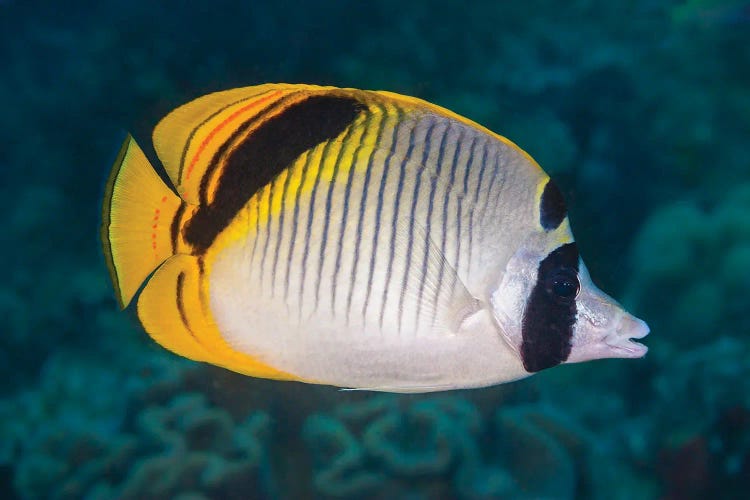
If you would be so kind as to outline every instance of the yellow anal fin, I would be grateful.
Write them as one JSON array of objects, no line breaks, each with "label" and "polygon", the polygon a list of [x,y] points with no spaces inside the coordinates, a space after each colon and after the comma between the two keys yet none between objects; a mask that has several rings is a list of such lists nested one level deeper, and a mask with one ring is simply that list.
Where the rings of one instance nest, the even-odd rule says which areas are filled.
[{"label": "yellow anal fin", "polygon": [[173,219],[184,203],[164,183],[155,171],[143,152],[129,134],[124,142],[113,168],[105,191],[102,222],[102,239],[105,255],[115,287],[116,294],[121,307],[126,307],[149,274],[175,252],[172,234]]},{"label": "yellow anal fin", "polygon": [[271,367],[246,354],[235,351],[228,345],[219,332],[213,319],[206,300],[200,298],[206,295],[205,282],[201,277],[198,257],[179,253],[166,261],[149,280],[138,299],[137,310],[138,316],[144,328],[155,341],[167,349],[187,358],[217,365],[239,373],[256,377],[283,380],[300,380],[299,378]]},{"label": "yellow anal fin", "polygon": [[177,108],[160,121],[153,133],[153,143],[159,157],[181,197],[191,204],[199,204],[199,189],[213,157],[232,137],[241,125],[254,119],[263,120],[265,114],[273,115],[275,110],[305,98],[311,93],[325,91],[326,87],[284,84],[267,84],[256,86],[240,88],[205,95]]}]

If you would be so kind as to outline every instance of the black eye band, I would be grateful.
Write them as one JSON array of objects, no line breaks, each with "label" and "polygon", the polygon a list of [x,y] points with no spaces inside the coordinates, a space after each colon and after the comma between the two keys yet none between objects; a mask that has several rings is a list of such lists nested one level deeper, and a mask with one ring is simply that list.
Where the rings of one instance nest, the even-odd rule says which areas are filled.
[{"label": "black eye band", "polygon": [[566,268],[562,268],[549,274],[546,280],[545,285],[547,293],[557,300],[565,303],[570,301],[574,301],[580,289],[580,284],[576,270]]},{"label": "black eye band", "polygon": [[529,372],[534,372],[557,365],[565,361],[570,354],[574,326],[576,319],[576,303],[575,299],[580,287],[577,274],[579,267],[579,254],[575,242],[558,247],[539,263],[537,281],[528,299],[524,313],[522,325],[522,337],[521,355],[525,369]]}]

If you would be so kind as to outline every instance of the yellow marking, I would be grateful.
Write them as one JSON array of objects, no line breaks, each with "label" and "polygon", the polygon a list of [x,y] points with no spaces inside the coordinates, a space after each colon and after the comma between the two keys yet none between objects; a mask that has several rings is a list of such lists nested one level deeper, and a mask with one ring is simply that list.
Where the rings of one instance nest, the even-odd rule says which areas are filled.
[{"label": "yellow marking", "polygon": [[[371,157],[379,146],[377,142],[382,121],[387,121],[389,117],[381,111],[381,109],[373,104],[371,104],[368,109],[373,115],[372,122],[367,131],[363,130],[363,132],[359,139],[357,146],[361,146],[359,149],[358,163],[354,166],[357,173],[362,173],[366,171],[367,167],[367,161],[362,161]],[[383,129],[383,135],[385,135],[389,127],[385,126]],[[356,149],[352,151],[352,162],[354,159],[353,155]],[[389,111],[386,108],[386,113]]]},{"label": "yellow marking", "polygon": [[[153,135],[155,149],[173,183],[184,200],[197,205],[201,180],[211,159],[220,146],[235,132],[237,120],[244,121],[255,114],[261,112],[275,101],[294,91],[290,87],[282,88],[273,84],[254,87],[235,89],[206,95],[177,108],[158,123]],[[218,115],[211,117],[220,110]]]},{"label": "yellow marking", "polygon": [[558,227],[554,230],[546,233],[545,238],[547,245],[546,249],[547,253],[551,252],[560,246],[574,241],[574,238],[571,229],[568,217],[566,216]]},{"label": "yellow marking", "polygon": [[[200,143],[195,143],[191,141],[190,146],[195,146],[195,152],[180,159],[183,179],[186,181],[190,179],[193,170],[198,163],[200,156],[220,132],[225,129],[231,132],[237,129],[243,118],[261,114],[263,112],[262,105],[272,103],[272,99],[279,96],[280,91],[276,91],[268,94],[264,94],[257,99],[243,99],[225,108],[231,111],[227,117],[225,112],[218,114],[223,117],[218,124],[211,126],[208,130],[204,130],[203,138]],[[197,135],[198,131],[205,127],[198,126],[191,132]]]},{"label": "yellow marking", "polygon": [[285,175],[291,176],[288,189],[288,195],[289,195],[287,207],[293,208],[293,204],[295,201],[297,196],[297,192],[301,189],[302,177],[304,166],[309,156],[313,152],[309,151],[306,151],[288,168],[284,170]]},{"label": "yellow marking", "polygon": [[[208,362],[244,374],[257,377],[284,380],[301,380],[300,378],[263,363],[252,356],[234,350],[222,337],[208,307],[207,279],[201,277],[197,257],[186,255],[176,255],[165,262],[148,281],[138,300],[138,316],[149,335],[162,346],[180,355],[194,360]],[[184,275],[182,291],[182,308],[186,321],[183,321],[177,299],[177,281],[180,274]]]},{"label": "yellow marking", "polygon": [[144,281],[161,263],[172,255],[171,224],[182,202],[162,181],[151,165],[141,149],[129,135],[125,141],[108,181],[104,200],[103,213],[102,235],[105,254],[120,305],[126,307]]},{"label": "yellow marking", "polygon": [[[167,172],[182,198],[190,203],[197,204],[200,185],[212,158],[223,144],[227,142],[240,124],[257,115],[262,114],[281,100],[291,96],[291,101],[285,103],[282,108],[293,105],[315,93],[325,93],[324,89],[312,86],[275,84],[234,89],[205,95],[177,108],[158,123],[153,136],[155,149]],[[264,121],[269,117],[263,116],[260,121]],[[222,110],[213,116],[218,110]]]},{"label": "yellow marking", "polygon": [[[291,175],[288,168],[281,172],[273,183],[271,189],[280,195],[273,197],[270,209],[271,214],[276,215],[281,214],[282,202],[286,203],[286,200],[282,200],[284,194],[283,191],[286,179]],[[288,196],[288,192],[285,194]],[[291,188],[291,183],[289,187]]]},{"label": "yellow marking", "polygon": [[[300,195],[304,197],[306,195],[315,196],[315,182],[318,171],[320,169],[323,162],[323,154],[326,144],[327,143],[322,143],[313,149],[310,153],[312,155],[306,177],[303,184],[300,184],[299,189]],[[301,163],[295,163],[294,168],[302,168],[303,164]]]},{"label": "yellow marking", "polygon": [[264,228],[269,223],[271,214],[271,200],[273,192],[272,185],[267,185],[262,188],[258,202],[260,205],[260,209],[259,213],[260,219],[260,229]]},{"label": "yellow marking", "polygon": [[566,216],[558,227],[550,231],[546,231],[541,224],[541,199],[545,188],[550,179],[545,173],[538,182],[535,189],[534,206],[534,223],[538,230],[545,233],[545,240],[548,246],[546,247],[547,254],[562,245],[573,242],[574,240],[568,217]]},{"label": "yellow marking", "polygon": [[558,247],[574,241],[570,225],[567,215],[558,226],[551,231],[545,230],[542,226],[541,218],[542,196],[544,189],[549,181],[549,176],[544,174],[537,183],[534,195],[534,220],[533,224],[536,226],[537,230],[543,233],[547,246],[544,250],[548,253],[554,250]]}]

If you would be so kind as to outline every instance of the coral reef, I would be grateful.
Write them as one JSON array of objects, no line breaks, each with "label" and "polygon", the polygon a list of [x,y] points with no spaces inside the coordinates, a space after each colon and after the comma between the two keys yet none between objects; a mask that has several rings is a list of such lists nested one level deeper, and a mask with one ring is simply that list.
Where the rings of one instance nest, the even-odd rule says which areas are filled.
[{"label": "coral reef", "polygon": [[359,497],[371,493],[385,481],[385,474],[365,470],[365,455],[362,445],[343,423],[334,418],[322,415],[315,415],[308,418],[303,431],[303,437],[311,448],[316,461],[318,470],[314,478],[314,486],[321,494],[336,497]]},{"label": "coral reef", "polygon": [[359,403],[339,406],[332,414],[316,414],[306,419],[303,435],[315,459],[314,487],[322,496],[338,498],[370,496],[384,499],[392,494],[448,498],[484,499],[579,498],[588,494],[597,499],[596,493],[607,495],[609,485],[590,476],[586,472],[597,467],[618,467],[621,472],[628,470],[606,450],[597,448],[592,434],[579,426],[569,417],[548,405],[524,404],[498,409],[494,414],[484,418],[472,403],[460,397],[431,397],[407,401],[381,396]]},{"label": "coral reef", "polygon": [[[62,406],[39,408],[53,400],[51,394],[38,398],[26,408],[26,428],[3,429],[3,442],[15,442],[16,450],[3,450],[3,463],[14,463],[16,490],[26,498],[119,498],[126,499],[175,497],[185,495],[194,498],[246,498],[249,491],[254,498],[272,498],[276,495],[268,449],[271,422],[268,413],[257,410],[238,423],[224,410],[208,404],[204,395],[197,393],[180,393],[161,405],[155,402],[141,409],[129,409],[136,414],[135,422],[111,421],[112,417],[125,415],[124,409],[101,408],[97,405],[118,402],[107,395],[119,390],[112,380],[101,380],[99,370],[93,387],[90,373],[82,372],[78,383],[71,384],[68,377],[58,377],[64,387],[51,387]],[[126,398],[118,403],[123,407],[127,402]]]}]

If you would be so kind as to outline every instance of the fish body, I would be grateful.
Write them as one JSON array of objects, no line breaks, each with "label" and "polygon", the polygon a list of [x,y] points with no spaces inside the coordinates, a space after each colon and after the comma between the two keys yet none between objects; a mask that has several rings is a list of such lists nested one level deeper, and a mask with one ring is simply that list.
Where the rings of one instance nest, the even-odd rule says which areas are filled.
[{"label": "fish body", "polygon": [[644,337],[649,329],[593,285],[577,252],[561,193],[533,159],[512,142],[454,113],[421,100],[392,93],[300,85],[271,84],[210,94],[174,110],[155,127],[154,147],[177,194],[164,184],[131,136],[126,139],[106,187],[102,231],[104,247],[120,304],[126,308],[145,281],[137,302],[138,317],[149,334],[163,346],[183,356],[253,376],[395,392],[421,392],[490,385],[515,380],[560,363],[605,357],[640,357],[647,348],[627,339]]}]

